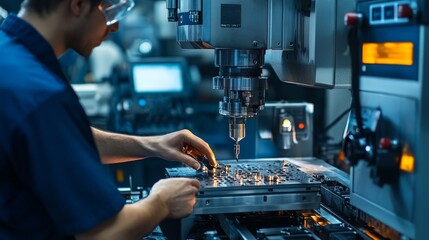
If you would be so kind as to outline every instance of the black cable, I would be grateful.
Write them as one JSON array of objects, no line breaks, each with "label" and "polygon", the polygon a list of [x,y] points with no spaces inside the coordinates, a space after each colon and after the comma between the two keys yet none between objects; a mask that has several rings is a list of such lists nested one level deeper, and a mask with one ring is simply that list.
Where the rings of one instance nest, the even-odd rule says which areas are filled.
[{"label": "black cable", "polygon": [[322,159],[326,159],[326,155],[330,152],[334,152],[338,153],[338,152],[342,147],[342,140],[338,143],[334,144],[328,144],[328,139],[330,139],[331,138],[325,136],[329,129],[330,129],[338,123],[343,117],[349,113],[352,108],[353,107],[350,107],[345,110],[333,120],[330,124],[325,127],[323,131],[318,134],[318,142],[317,140],[316,144],[318,147],[318,151],[317,156]]},{"label": "black cable", "polygon": [[358,27],[352,27],[349,31],[348,37],[348,41],[351,59],[351,72],[352,78],[351,82],[352,88],[352,104],[354,108],[355,112],[356,119],[357,125],[357,132],[359,133],[363,131],[363,124],[361,108],[361,104],[359,90],[359,78],[360,74],[359,63],[359,31]]},{"label": "black cable", "polygon": [[319,137],[326,133],[330,129],[338,123],[345,115],[349,113],[349,111],[353,108],[351,107],[350,107],[345,110],[338,116],[328,125],[325,127],[319,135]]},{"label": "black cable", "polygon": [[344,115],[346,115],[353,107],[355,111],[356,120],[357,124],[357,133],[362,132],[363,128],[363,122],[362,117],[360,97],[359,90],[359,78],[360,74],[359,70],[359,40],[358,27],[353,27],[349,30],[348,37],[348,43],[350,52],[351,60],[351,77],[352,77],[351,81],[352,101],[352,106],[341,113],[336,119],[323,129],[321,133],[317,135],[321,138],[329,130],[338,123]]}]

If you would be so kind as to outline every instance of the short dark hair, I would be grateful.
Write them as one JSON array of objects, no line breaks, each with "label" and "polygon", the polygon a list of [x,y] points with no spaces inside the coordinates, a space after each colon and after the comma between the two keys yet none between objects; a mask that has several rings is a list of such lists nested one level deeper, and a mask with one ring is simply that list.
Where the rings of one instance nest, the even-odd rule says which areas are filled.
[{"label": "short dark hair", "polygon": [[[65,0],[26,0],[22,3],[22,7],[28,8],[33,10],[39,14],[42,15],[46,13],[48,13],[55,9],[60,3],[64,1]],[[97,6],[103,0],[87,0],[91,2],[92,7]]]}]

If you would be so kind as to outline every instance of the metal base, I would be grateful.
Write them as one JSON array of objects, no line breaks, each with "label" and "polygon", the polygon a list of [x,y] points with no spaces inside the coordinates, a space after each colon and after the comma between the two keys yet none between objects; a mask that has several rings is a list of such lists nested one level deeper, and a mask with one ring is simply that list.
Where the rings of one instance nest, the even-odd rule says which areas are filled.
[{"label": "metal base", "polygon": [[198,193],[197,202],[194,208],[194,214],[217,214],[262,211],[292,210],[311,209],[318,208],[321,200],[320,193],[321,184],[310,176],[303,172],[295,165],[286,160],[259,160],[244,160],[239,162],[233,161],[222,161],[219,166],[211,171],[204,169],[201,171],[196,171],[190,168],[170,168],[166,169],[168,177],[188,177],[197,178],[201,183],[202,187]]}]

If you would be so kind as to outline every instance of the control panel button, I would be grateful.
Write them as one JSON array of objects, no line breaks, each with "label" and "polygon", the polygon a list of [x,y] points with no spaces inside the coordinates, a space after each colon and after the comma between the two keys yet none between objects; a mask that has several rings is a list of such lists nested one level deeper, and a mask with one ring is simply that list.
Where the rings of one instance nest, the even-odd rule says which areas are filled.
[{"label": "control panel button", "polygon": [[374,21],[380,21],[382,18],[382,14],[381,7],[374,7],[373,9],[372,7],[371,16],[371,20]]},{"label": "control panel button", "polygon": [[361,24],[363,20],[363,15],[360,13],[347,13],[344,18],[344,21],[345,25],[350,26],[356,26]]},{"label": "control panel button", "polygon": [[369,25],[378,25],[399,24],[408,23],[413,20],[416,16],[417,12],[417,6],[414,2],[409,2],[402,0],[404,1],[390,1],[388,2],[371,4],[368,10],[365,10],[365,12],[368,11],[369,17]]},{"label": "control panel button", "polygon": [[394,5],[388,5],[390,6],[385,6],[384,9],[384,18],[385,20],[389,20],[394,19],[395,9]]},{"label": "control panel button", "polygon": [[414,14],[413,15],[413,10],[409,4],[402,4],[398,6],[398,18],[405,18],[412,19]]},{"label": "control panel button", "polygon": [[390,149],[392,145],[391,139],[387,138],[381,138],[379,143],[379,147],[383,149]]}]

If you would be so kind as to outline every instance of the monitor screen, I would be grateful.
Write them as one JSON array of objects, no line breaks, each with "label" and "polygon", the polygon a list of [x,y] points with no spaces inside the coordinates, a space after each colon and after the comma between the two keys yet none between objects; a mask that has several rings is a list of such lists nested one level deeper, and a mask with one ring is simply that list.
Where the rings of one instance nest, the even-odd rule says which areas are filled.
[{"label": "monitor screen", "polygon": [[178,93],[184,91],[184,82],[182,70],[182,65],[179,63],[164,63],[147,63],[135,64],[132,70],[134,89],[135,93]]}]

